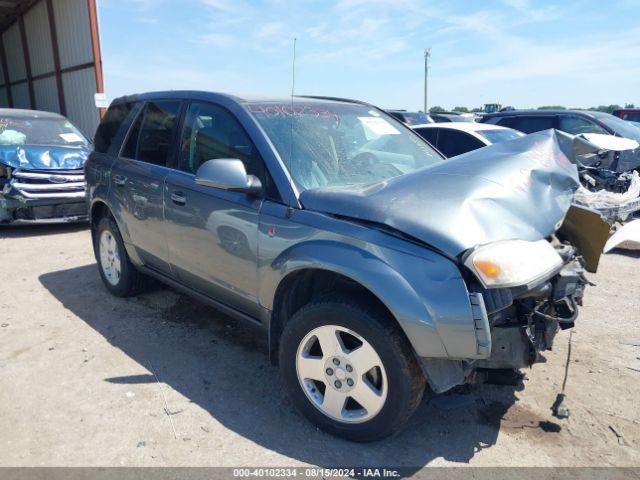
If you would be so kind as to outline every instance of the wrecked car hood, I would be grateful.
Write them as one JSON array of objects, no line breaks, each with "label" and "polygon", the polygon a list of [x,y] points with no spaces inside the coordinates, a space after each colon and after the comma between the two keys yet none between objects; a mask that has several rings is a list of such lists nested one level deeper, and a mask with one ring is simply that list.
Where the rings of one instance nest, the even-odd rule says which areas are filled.
[{"label": "wrecked car hood", "polygon": [[603,168],[617,172],[624,172],[640,168],[640,146],[637,141],[630,139],[610,135],[585,133],[578,135],[574,138],[573,155],[574,162],[581,166]]},{"label": "wrecked car hood", "polygon": [[576,166],[569,159],[573,154],[573,138],[554,129],[525,136],[512,141],[495,144],[413,172],[371,185],[312,189],[300,193],[300,201],[304,208],[369,222],[383,224],[430,245],[453,258],[475,246],[501,240],[515,239],[536,240],[549,236],[560,226],[570,206],[579,182]]},{"label": "wrecked car hood", "polygon": [[52,146],[46,146],[25,145],[21,146],[0,146],[0,163],[14,168],[27,169],[77,169],[82,168],[90,152],[89,148],[79,148]]}]

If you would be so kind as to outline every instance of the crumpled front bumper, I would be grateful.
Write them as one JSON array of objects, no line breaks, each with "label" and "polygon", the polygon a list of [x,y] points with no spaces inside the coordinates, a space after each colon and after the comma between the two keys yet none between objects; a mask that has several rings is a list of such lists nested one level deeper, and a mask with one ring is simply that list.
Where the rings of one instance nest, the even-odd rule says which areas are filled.
[{"label": "crumpled front bumper", "polygon": [[23,170],[17,169],[11,172],[11,176],[0,184],[0,223],[42,223],[65,222],[82,222],[88,219],[86,196],[86,187],[83,170]]}]

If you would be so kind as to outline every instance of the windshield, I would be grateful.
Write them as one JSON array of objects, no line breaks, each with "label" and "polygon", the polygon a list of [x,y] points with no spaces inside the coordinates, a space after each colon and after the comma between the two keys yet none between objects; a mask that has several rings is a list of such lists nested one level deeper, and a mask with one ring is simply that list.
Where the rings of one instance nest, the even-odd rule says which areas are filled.
[{"label": "windshield", "polygon": [[486,130],[480,130],[475,132],[483,137],[492,144],[516,139],[524,136],[524,134],[515,130],[509,129],[490,129]]},{"label": "windshield", "polygon": [[640,130],[636,127],[628,122],[617,117],[609,114],[600,113],[595,115],[598,120],[614,131],[615,134],[619,136],[632,139],[640,142]]},{"label": "windshield", "polygon": [[35,145],[76,147],[87,146],[88,142],[78,129],[72,125],[69,121],[63,118],[14,117],[8,116],[0,117],[0,145],[20,146],[25,145]]},{"label": "windshield", "polygon": [[245,106],[266,132],[288,169],[298,189],[304,190],[322,187],[358,185],[378,182],[423,168],[442,160],[441,156],[432,149],[428,144],[397,120],[370,107],[356,104],[306,102],[296,102],[292,108],[291,104],[267,103],[252,103]]}]

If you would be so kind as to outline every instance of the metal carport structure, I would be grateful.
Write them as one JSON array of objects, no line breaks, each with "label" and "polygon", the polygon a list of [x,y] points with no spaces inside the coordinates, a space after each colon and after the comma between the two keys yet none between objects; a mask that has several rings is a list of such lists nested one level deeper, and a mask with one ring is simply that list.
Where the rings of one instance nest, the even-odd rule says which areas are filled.
[{"label": "metal carport structure", "polygon": [[64,114],[86,134],[92,137],[102,112],[95,106],[94,94],[104,92],[97,13],[96,0],[0,0],[0,106],[14,108],[24,108],[50,111]]}]

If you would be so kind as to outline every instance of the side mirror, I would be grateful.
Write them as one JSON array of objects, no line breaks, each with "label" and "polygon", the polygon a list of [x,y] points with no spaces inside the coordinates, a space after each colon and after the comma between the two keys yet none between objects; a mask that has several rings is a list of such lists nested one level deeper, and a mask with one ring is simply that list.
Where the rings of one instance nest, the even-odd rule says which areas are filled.
[{"label": "side mirror", "polygon": [[214,159],[204,162],[198,169],[196,173],[195,180],[196,184],[209,187],[232,191],[240,191],[248,194],[257,195],[262,192],[262,186],[260,180],[253,175],[248,175],[242,161],[238,159],[223,158],[225,159]]}]

